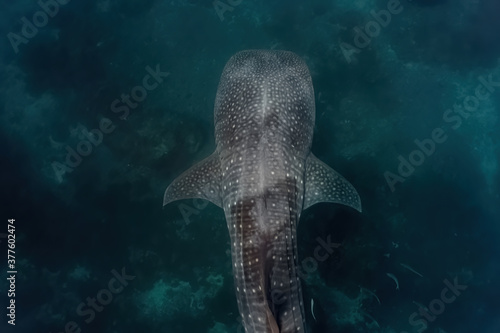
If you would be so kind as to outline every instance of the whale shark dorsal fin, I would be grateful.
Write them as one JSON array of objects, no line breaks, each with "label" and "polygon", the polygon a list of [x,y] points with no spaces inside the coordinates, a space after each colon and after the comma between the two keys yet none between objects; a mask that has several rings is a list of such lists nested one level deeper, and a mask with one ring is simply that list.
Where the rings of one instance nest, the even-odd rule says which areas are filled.
[{"label": "whale shark dorsal fin", "polygon": [[214,152],[213,154],[196,164],[176,178],[166,190],[164,195],[163,206],[176,200],[198,198],[205,199],[222,208],[222,202],[220,194],[220,186],[221,180],[220,163],[218,153]]},{"label": "whale shark dorsal fin", "polygon": [[353,208],[360,212],[362,211],[360,198],[355,188],[347,180],[334,170],[310,153],[306,161],[305,186],[304,210],[317,203],[324,202],[329,202],[342,204]]}]

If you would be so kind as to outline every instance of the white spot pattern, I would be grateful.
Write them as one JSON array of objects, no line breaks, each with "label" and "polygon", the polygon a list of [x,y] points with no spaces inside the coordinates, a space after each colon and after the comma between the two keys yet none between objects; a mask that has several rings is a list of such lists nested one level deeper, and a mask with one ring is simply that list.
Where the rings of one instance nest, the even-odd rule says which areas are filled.
[{"label": "white spot pattern", "polygon": [[[301,289],[297,271],[297,258],[296,229],[303,203],[305,162],[311,147],[314,122],[314,95],[310,75],[305,64],[293,53],[282,51],[244,51],[233,56],[227,64],[221,78],[215,104],[216,141],[222,169],[226,170],[221,180],[226,189],[222,194],[225,210],[232,243],[233,264],[238,304],[245,328],[250,332],[258,333],[271,332],[271,327],[278,325],[282,333],[298,332],[303,326],[305,317],[302,302]],[[272,292],[280,294],[280,302],[272,302]]]},{"label": "white spot pattern", "polygon": [[255,50],[239,52],[228,61],[222,74],[215,102],[215,131],[217,148],[214,154],[191,168],[176,179],[165,192],[164,203],[186,198],[203,198],[211,201],[224,209],[231,240],[232,258],[238,305],[246,333],[295,333],[307,330],[299,276],[296,231],[301,211],[317,202],[326,201],[343,203],[361,211],[361,206],[357,192],[345,179],[310,153],[315,116],[314,95],[310,74],[304,62],[292,52]]}]

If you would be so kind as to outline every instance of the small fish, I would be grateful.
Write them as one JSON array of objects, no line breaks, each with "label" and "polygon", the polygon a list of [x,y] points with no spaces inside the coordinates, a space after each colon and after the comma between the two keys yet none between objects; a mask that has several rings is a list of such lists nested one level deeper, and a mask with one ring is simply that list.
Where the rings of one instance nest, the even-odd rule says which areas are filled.
[{"label": "small fish", "polygon": [[381,303],[378,297],[375,293],[368,289],[361,287],[360,288],[360,289],[362,292],[365,291],[373,296],[377,300],[380,305]]},{"label": "small fish", "polygon": [[314,313],[314,301],[311,297],[311,312],[313,317],[316,322],[317,320]]},{"label": "small fish", "polygon": [[401,263],[400,264],[401,266],[421,277],[423,277],[423,275],[416,271],[411,267],[408,265]]},{"label": "small fish", "polygon": [[396,285],[396,290],[399,290],[399,283],[397,278],[391,273],[386,273],[386,275],[390,278],[395,281]]},{"label": "small fish", "polygon": [[370,315],[364,311],[362,310],[360,310],[361,314],[365,316],[371,320],[372,320],[372,323],[378,328],[380,328],[380,326],[376,320]]}]

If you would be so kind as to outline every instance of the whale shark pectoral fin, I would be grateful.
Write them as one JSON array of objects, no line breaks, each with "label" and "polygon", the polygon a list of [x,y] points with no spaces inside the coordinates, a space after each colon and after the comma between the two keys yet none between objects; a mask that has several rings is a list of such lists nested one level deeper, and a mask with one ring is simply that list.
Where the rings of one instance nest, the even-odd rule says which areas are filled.
[{"label": "whale shark pectoral fin", "polygon": [[303,208],[304,210],[317,203],[324,202],[329,202],[342,204],[353,208],[360,212],[362,211],[360,198],[355,188],[347,180],[334,170],[317,158],[311,153],[306,161],[305,188],[305,195]]},{"label": "whale shark pectoral fin", "polygon": [[221,180],[220,163],[218,153],[214,152],[213,154],[196,164],[176,178],[166,190],[164,195],[163,206],[164,206],[171,202],[182,199],[198,198],[205,199],[222,208],[222,200],[220,194],[220,184]]}]

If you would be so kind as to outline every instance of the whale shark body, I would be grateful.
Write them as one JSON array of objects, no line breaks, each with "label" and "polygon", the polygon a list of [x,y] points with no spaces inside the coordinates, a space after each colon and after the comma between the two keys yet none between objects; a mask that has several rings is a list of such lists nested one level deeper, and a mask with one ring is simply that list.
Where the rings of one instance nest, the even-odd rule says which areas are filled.
[{"label": "whale shark body", "polygon": [[311,77],[305,63],[296,54],[286,51],[264,50],[250,50],[237,53],[226,64],[221,77],[215,101],[215,125],[216,149],[214,153],[179,176],[167,189],[164,196],[164,205],[179,199],[202,198],[210,201],[224,210],[231,241],[232,262],[238,306],[246,333],[278,333],[307,332],[298,268],[297,239],[296,232],[301,212],[317,202],[330,202],[343,204],[362,212],[360,198],[353,186],[335,171],[315,157],[310,151],[312,142],[315,114],[314,94]]}]

